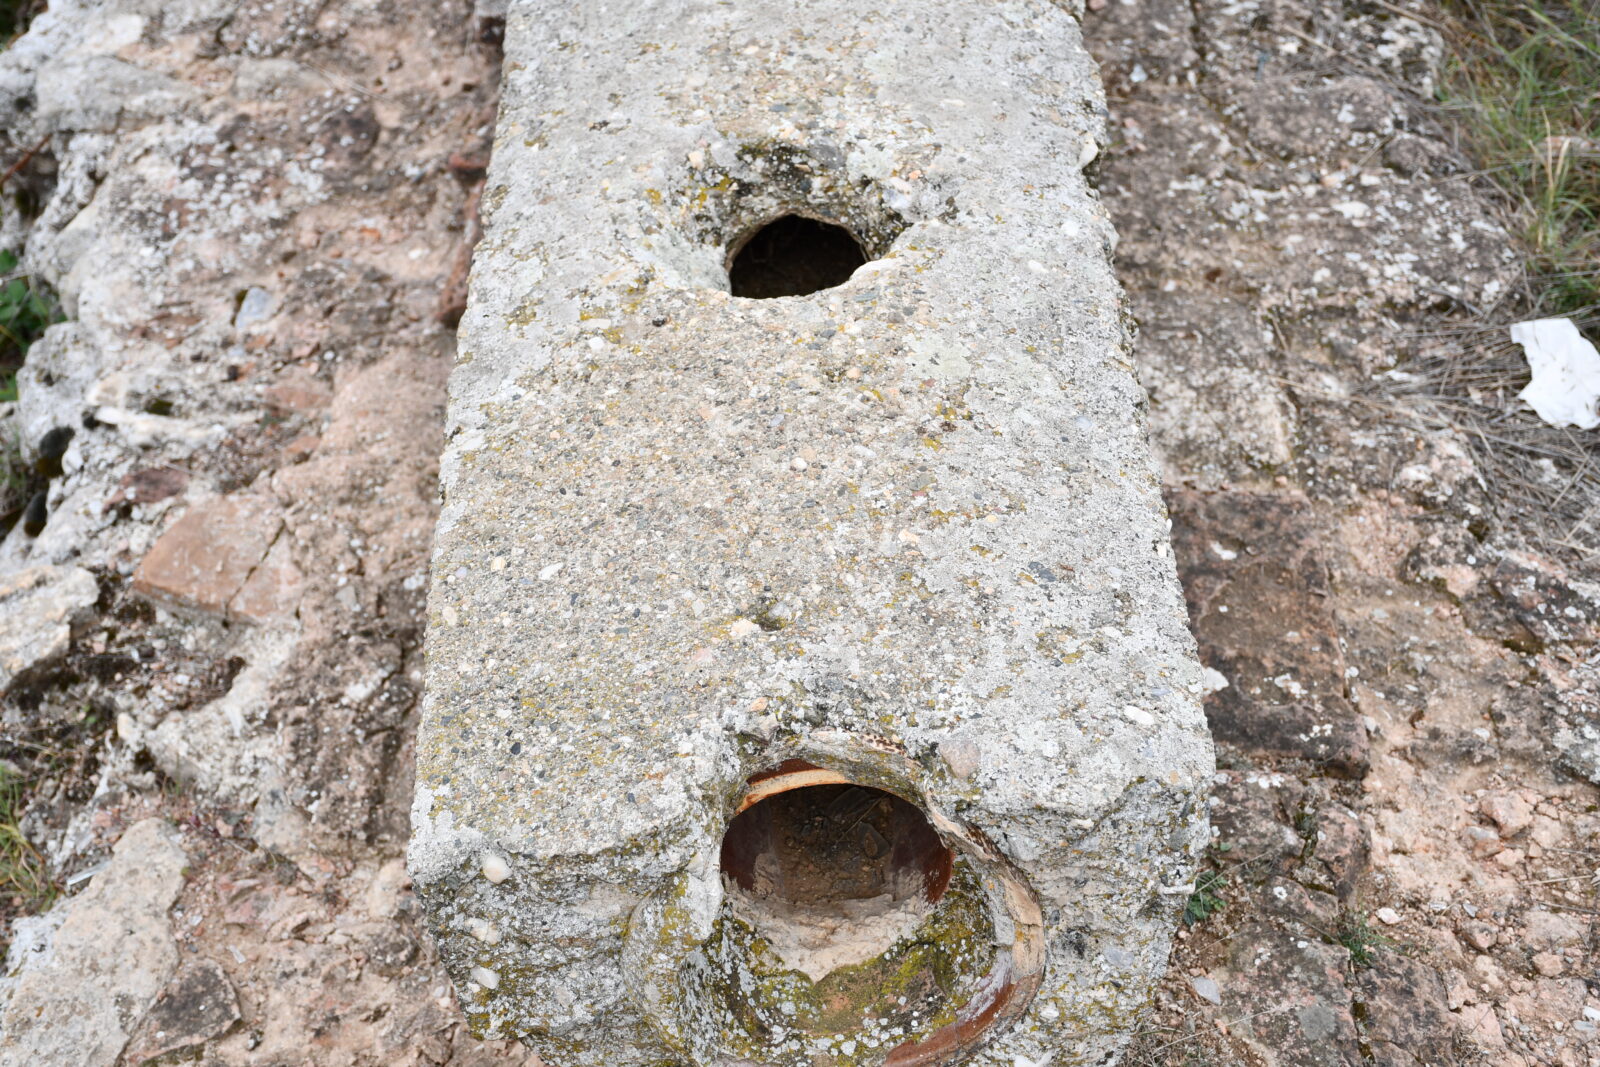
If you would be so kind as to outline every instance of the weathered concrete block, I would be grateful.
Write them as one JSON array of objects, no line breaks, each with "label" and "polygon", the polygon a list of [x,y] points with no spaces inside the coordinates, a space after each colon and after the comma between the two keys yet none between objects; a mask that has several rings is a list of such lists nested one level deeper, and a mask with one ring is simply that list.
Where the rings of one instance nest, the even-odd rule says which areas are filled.
[{"label": "weathered concrete block", "polygon": [[453,391],[429,620],[429,661],[410,866],[474,1029],[485,1036],[526,1036],[552,1066],[1099,1063],[1120,1048],[1166,952],[1206,823],[1198,796],[1212,764],[1195,662],[1109,255],[1114,236],[1082,173],[1100,138],[1100,88],[1071,14],[1046,2],[718,4],[677,0],[622,8],[512,2],[502,109]]}]

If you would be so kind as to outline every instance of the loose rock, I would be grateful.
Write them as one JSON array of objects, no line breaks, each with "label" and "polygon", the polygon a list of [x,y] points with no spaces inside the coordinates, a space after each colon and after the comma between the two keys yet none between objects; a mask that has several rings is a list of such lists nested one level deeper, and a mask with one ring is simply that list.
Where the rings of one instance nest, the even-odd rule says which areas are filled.
[{"label": "loose rock", "polygon": [[187,966],[168,984],[148,1013],[125,1054],[126,1061],[135,1067],[200,1045],[227,1032],[241,1018],[237,996],[224,970],[215,962],[203,960]]},{"label": "loose rock", "polygon": [[132,826],[117,843],[110,865],[93,879],[87,891],[56,904],[65,914],[46,951],[29,955],[0,1017],[0,1067],[38,1067],[43,1064],[73,1064],[85,1067],[111,1067],[120,1057],[135,1025],[171,976],[178,959],[166,916],[182,885],[186,856],[173,829],[162,819],[149,819]]},{"label": "loose rock", "polygon": [[73,634],[73,627],[85,619],[99,596],[98,586],[92,574],[82,568],[41,565],[0,576],[0,691],[4,690],[22,672],[60,656],[67,649]]}]

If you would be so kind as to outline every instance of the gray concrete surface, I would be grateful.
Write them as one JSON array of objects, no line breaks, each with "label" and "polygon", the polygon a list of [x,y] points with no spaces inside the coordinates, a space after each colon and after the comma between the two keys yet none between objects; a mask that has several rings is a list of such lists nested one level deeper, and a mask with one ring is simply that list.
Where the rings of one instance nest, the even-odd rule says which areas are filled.
[{"label": "gray concrete surface", "polygon": [[[452,392],[429,615],[428,674],[409,865],[473,1027],[483,1036],[526,1036],[551,1065],[1102,1062],[1122,1046],[1163,963],[1206,823],[1198,796],[1212,767],[1195,661],[1129,351],[1128,323],[1109,259],[1115,236],[1083,174],[1103,138],[1101,89],[1071,13],[1050,3],[722,5],[678,1],[632,9],[511,4],[501,115]],[[796,758],[913,800],[945,838],[981,912],[978,978],[951,991],[945,1017],[809,1029],[784,1020],[809,990],[761,969],[761,946],[730,916],[718,848],[749,776]],[[729,296],[725,256],[753,227],[789,210],[846,224],[874,259],[843,285],[808,296],[756,301]],[[983,1043],[938,1046],[968,1022]]]}]

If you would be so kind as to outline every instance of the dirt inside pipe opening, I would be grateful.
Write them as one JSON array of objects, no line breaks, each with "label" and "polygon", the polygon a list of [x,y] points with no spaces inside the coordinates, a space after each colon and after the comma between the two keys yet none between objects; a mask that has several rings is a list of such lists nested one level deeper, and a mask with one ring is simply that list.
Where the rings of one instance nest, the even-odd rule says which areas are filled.
[{"label": "dirt inside pipe opening", "polygon": [[723,900],[711,933],[678,971],[685,1002],[695,1004],[688,1042],[697,1062],[777,1066],[824,1062],[840,1067],[931,1067],[955,1063],[1009,1020],[1015,992],[1009,934],[1000,942],[992,906],[1002,892],[988,866],[936,832],[926,810],[906,797],[851,780],[839,772],[794,759],[753,776],[720,845]]},{"label": "dirt inside pipe opening", "polygon": [[918,928],[944,894],[955,859],[918,807],[884,790],[847,784],[808,786],[779,793],[745,810],[731,822],[722,844],[722,865],[735,915],[752,926],[788,965],[818,982],[834,970],[876,958]]}]

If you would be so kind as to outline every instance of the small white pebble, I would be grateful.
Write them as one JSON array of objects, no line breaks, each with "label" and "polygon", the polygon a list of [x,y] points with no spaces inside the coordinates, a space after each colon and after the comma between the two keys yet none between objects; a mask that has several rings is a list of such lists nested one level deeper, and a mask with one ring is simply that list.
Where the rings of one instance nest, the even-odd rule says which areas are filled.
[{"label": "small white pebble", "polygon": [[564,562],[559,562],[545,566],[538,573],[538,579],[542,581],[547,581],[552,579],[555,575],[561,571],[564,566]]},{"label": "small white pebble", "polygon": [[1146,726],[1154,725],[1155,717],[1147,711],[1129,704],[1122,709],[1122,714],[1131,721],[1139,725]]},{"label": "small white pebble", "polygon": [[1402,917],[1392,908],[1385,907],[1377,910],[1376,916],[1379,920],[1387,925],[1397,925],[1402,921]]},{"label": "small white pebble", "polygon": [[1081,140],[1078,162],[1078,167],[1081,169],[1093,161],[1099,153],[1098,145],[1092,135],[1085,133]]},{"label": "small white pebble", "polygon": [[478,965],[472,969],[469,975],[472,981],[485,988],[492,990],[498,987],[500,977],[496,971]]},{"label": "small white pebble", "polygon": [[445,606],[441,612],[444,623],[449,626],[456,626],[459,622],[459,615],[457,609],[452,606]]},{"label": "small white pebble", "polygon": [[484,877],[494,884],[500,884],[508,878],[511,872],[510,867],[506,859],[495,853],[485,853],[481,861],[481,871]]},{"label": "small white pebble", "polygon": [[796,456],[791,460],[790,465],[791,470],[798,472],[804,472],[808,467],[808,462],[802,457]]},{"label": "small white pebble", "polygon": [[478,918],[472,918],[467,921],[467,929],[470,935],[481,942],[491,945],[498,944],[500,940],[500,933],[495,925],[485,920]]}]

